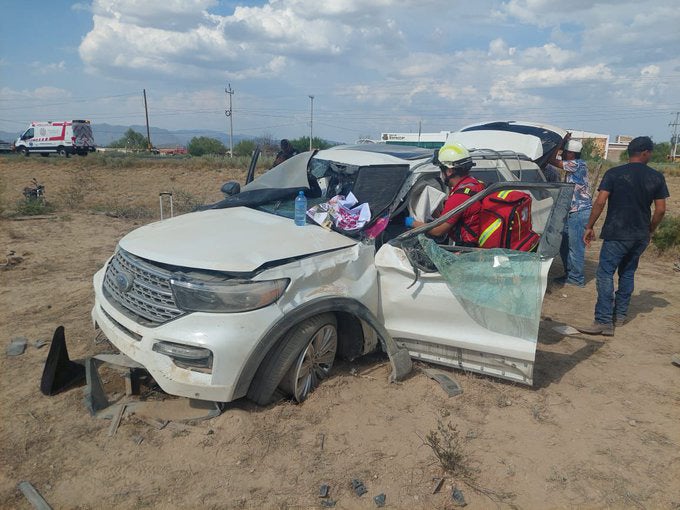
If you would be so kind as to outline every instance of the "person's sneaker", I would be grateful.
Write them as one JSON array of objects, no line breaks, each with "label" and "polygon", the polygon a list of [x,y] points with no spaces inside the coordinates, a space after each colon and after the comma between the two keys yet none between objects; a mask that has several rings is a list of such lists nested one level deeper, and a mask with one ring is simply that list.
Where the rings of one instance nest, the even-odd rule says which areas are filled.
[{"label": "person's sneaker", "polygon": [[614,336],[614,328],[613,324],[605,324],[597,322],[593,322],[592,326],[586,326],[576,327],[577,330],[583,333],[593,335]]},{"label": "person's sneaker", "polygon": [[557,277],[552,280],[552,282],[558,285],[565,285],[567,281],[567,277],[566,275],[562,275],[564,276]]},{"label": "person's sneaker", "polygon": [[565,285],[574,286],[578,287],[583,288],[585,287],[585,283],[579,283],[574,281],[568,280],[567,279],[564,283]]},{"label": "person's sneaker", "polygon": [[614,326],[616,327],[620,327],[624,326],[628,322],[626,317],[619,318],[617,317],[614,321]]}]

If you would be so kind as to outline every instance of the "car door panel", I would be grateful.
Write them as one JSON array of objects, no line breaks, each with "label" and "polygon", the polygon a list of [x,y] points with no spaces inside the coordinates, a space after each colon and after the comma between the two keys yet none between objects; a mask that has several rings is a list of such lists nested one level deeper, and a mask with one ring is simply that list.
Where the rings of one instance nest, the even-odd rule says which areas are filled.
[{"label": "car door panel", "polygon": [[[533,370],[542,302],[547,286],[547,275],[558,245],[556,238],[561,234],[571,189],[558,185],[537,184],[542,195],[551,194],[543,202],[552,208],[542,214],[547,217],[538,254],[499,249],[464,249],[439,246],[423,235],[383,246],[376,255],[381,297],[381,310],[387,330],[400,343],[408,348],[412,357],[492,375],[528,384],[533,383]],[[505,183],[494,186],[494,192],[505,186],[532,191],[529,184]]]}]

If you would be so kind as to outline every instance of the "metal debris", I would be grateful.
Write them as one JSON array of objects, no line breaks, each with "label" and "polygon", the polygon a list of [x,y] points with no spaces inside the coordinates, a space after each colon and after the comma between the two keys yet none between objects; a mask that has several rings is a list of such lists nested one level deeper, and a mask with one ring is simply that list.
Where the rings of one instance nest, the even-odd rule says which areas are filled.
[{"label": "metal debris", "polygon": [[386,494],[382,493],[373,498],[374,502],[375,502],[376,506],[380,508],[385,506],[386,498]]},{"label": "metal debris", "polygon": [[366,493],[368,492],[362,480],[356,479],[352,479],[352,488],[357,495],[357,496],[361,496]]},{"label": "metal debris", "polygon": [[445,372],[433,369],[421,369],[425,375],[439,383],[449,397],[452,397],[463,393],[462,389],[456,381],[454,380]]},{"label": "metal debris", "polygon": [[445,479],[443,477],[441,478],[433,478],[434,485],[433,487],[432,494],[436,494],[440,491]]},{"label": "metal debris", "polygon": [[463,507],[467,505],[467,503],[465,500],[463,493],[456,487],[454,487],[452,491],[452,498],[454,505],[459,507]]},{"label": "metal debris", "polygon": [[25,337],[15,337],[11,339],[11,340],[6,350],[6,356],[18,356],[24,353],[27,345],[28,341]]},{"label": "metal debris", "polygon": [[319,497],[322,498],[327,498],[329,494],[330,486],[327,484],[323,484],[320,486],[319,493]]},{"label": "metal debris", "polygon": [[115,435],[118,428],[126,407],[126,404],[122,403],[124,404],[119,405],[118,409],[113,418],[108,432],[108,437]]},{"label": "metal debris", "polygon": [[52,510],[50,506],[34,487],[33,487],[31,483],[27,481],[23,481],[18,484],[19,489],[36,510]]}]

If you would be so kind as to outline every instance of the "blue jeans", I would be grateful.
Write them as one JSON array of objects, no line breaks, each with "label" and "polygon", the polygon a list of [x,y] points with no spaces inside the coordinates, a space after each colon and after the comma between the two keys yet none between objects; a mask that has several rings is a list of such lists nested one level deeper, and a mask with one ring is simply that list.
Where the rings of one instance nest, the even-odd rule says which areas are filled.
[{"label": "blue jeans", "polygon": [[574,212],[570,212],[567,218],[560,248],[560,255],[565,269],[566,283],[582,286],[585,285],[584,265],[585,257],[585,245],[583,241],[583,234],[590,215],[591,209],[585,209]]},{"label": "blue jeans", "polygon": [[[603,240],[596,277],[596,283],[598,296],[595,308],[595,322],[605,324],[612,324],[615,316],[618,320],[625,319],[630,301],[634,288],[634,275],[638,265],[640,257],[649,243],[649,239],[627,241]],[[614,283],[613,279],[615,271],[618,271],[618,289],[614,293]]]}]

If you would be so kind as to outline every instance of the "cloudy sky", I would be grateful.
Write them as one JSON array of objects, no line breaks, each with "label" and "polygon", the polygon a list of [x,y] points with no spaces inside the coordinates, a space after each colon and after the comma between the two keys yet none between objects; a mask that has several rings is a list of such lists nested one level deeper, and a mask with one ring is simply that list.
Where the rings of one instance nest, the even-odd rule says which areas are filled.
[{"label": "cloudy sky", "polygon": [[150,125],[171,129],[202,128],[228,131],[226,85],[232,86],[234,134],[296,138],[309,134],[313,94],[313,134],[325,139],[350,142],[365,136],[377,138],[381,132],[410,131],[436,132],[486,120],[515,119],[545,122],[568,128],[608,134],[651,135],[657,141],[668,141],[675,112],[680,110],[680,7],[676,0],[573,0],[567,3],[550,0],[276,0],[263,1],[197,0],[101,0],[73,2],[55,0],[34,2],[4,2],[0,22],[0,131],[20,132],[30,120],[89,118],[95,123],[144,124],[142,89],[147,89]]}]

